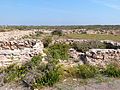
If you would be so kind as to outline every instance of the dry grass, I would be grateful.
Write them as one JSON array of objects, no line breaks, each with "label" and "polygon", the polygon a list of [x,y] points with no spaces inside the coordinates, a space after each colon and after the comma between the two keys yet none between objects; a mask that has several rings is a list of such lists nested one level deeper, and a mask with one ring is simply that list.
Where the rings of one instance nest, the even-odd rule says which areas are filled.
[{"label": "dry grass", "polygon": [[101,40],[107,40],[120,41],[120,35],[107,35],[93,34],[70,34],[65,36],[68,38],[75,39],[88,39]]}]

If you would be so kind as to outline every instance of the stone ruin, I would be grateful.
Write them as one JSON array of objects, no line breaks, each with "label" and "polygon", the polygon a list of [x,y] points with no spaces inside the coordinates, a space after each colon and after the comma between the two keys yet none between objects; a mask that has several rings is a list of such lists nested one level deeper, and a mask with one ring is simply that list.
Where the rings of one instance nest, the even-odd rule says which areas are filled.
[{"label": "stone ruin", "polygon": [[69,44],[78,43],[89,42],[93,40],[80,39],[58,39],[56,41],[55,39],[52,43],[54,44],[59,43],[63,44],[61,43]]},{"label": "stone ruin", "polygon": [[43,54],[43,47],[44,49],[43,44],[41,41],[33,40],[14,40],[12,41],[0,41],[0,67],[7,66],[11,64],[17,63],[21,64],[24,63],[29,60],[34,56],[40,53]]},{"label": "stone ruin", "polygon": [[91,49],[87,52],[86,53],[86,60],[88,64],[95,65],[103,67],[111,63],[115,63],[116,62],[120,64],[120,49]]},{"label": "stone ruin", "polygon": [[62,30],[64,34],[108,34],[106,35],[110,34],[115,35],[120,35],[120,30],[93,30],[89,29],[91,30],[83,29],[74,29],[72,30]]},{"label": "stone ruin", "polygon": [[[112,30],[108,30],[102,29],[104,30],[98,29],[99,30],[85,29],[79,29],[65,30],[64,29],[60,30],[64,33],[63,34],[67,35],[65,34],[108,34],[106,35],[110,34],[115,35],[120,35],[120,30],[114,30],[110,29]],[[51,32],[55,31],[53,30],[58,30],[56,29],[40,29],[38,30],[34,30],[36,31],[40,31],[44,33],[51,34]]]},{"label": "stone ruin", "polygon": [[109,64],[117,62],[119,65],[120,63],[120,49],[91,49],[85,53],[77,52],[76,50],[72,49],[70,49],[70,56],[73,58],[74,62],[78,62],[82,64],[87,64],[85,63],[92,65],[99,66],[100,67],[104,67]]},{"label": "stone ruin", "polygon": [[[94,40],[88,39],[56,39],[58,40],[54,40],[52,43],[54,44],[59,43],[63,44],[61,43],[70,44],[77,43],[90,42]],[[120,48],[120,42],[118,42],[110,40],[99,40],[99,41],[108,45],[112,47]]]}]

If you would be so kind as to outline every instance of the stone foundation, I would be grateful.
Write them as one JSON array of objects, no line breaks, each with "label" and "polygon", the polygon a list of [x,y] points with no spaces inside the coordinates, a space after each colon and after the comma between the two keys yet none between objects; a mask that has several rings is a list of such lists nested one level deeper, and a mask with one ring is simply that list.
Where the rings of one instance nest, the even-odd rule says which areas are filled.
[{"label": "stone foundation", "polygon": [[120,49],[91,49],[87,52],[86,53],[86,60],[88,64],[100,66],[104,67],[105,66],[108,64],[118,62],[116,63],[120,63]]},{"label": "stone foundation", "polygon": [[7,66],[14,63],[23,63],[29,60],[34,56],[39,54],[39,53],[43,54],[43,48],[44,48],[42,43],[41,41],[31,40],[25,40],[17,41],[13,40],[15,41],[0,41],[0,67],[3,66]]},{"label": "stone foundation", "polygon": [[112,63],[116,63],[120,64],[120,49],[91,49],[85,53],[77,52],[76,50],[72,49],[70,49],[70,54],[71,58],[73,58],[74,63],[88,64],[97,66],[101,67],[105,67],[107,65]]},{"label": "stone foundation", "polygon": [[[73,29],[71,30],[60,30],[64,33],[63,34],[67,35],[65,34],[108,34],[106,35],[110,34],[115,35],[120,35],[120,30],[100,30],[102,29],[97,30],[93,30],[89,29],[90,30],[84,29]],[[47,29],[49,30],[43,29],[39,29],[41,30],[37,30],[35,31],[40,31],[44,33],[51,34],[51,32],[52,32],[57,29]]]}]

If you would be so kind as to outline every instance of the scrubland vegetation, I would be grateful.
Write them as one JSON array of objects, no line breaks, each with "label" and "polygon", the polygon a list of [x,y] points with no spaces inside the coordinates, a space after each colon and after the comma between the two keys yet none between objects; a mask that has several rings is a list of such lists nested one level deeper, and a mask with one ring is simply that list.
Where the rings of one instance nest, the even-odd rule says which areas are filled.
[{"label": "scrubland vegetation", "polygon": [[74,29],[89,29],[96,30],[100,29],[103,30],[103,29],[107,30],[111,30],[112,28],[112,30],[116,30],[120,29],[120,25],[74,25],[70,26],[72,25],[68,26],[70,25],[66,26],[25,26],[21,25],[22,26],[16,26],[12,25],[14,26],[11,26],[7,25],[9,26],[3,25],[5,26],[0,26],[0,30],[7,29],[14,30],[15,29],[24,30],[37,29],[59,29],[57,30],[65,29],[69,29],[67,30]]},{"label": "scrubland vegetation", "polygon": [[90,49],[94,49],[92,48],[96,49],[100,48],[98,49],[106,49],[107,45],[106,44],[99,41],[90,41],[92,42],[88,42],[78,43],[73,43],[72,47],[73,45],[73,49],[74,47],[77,51],[84,52],[85,52],[89,50]]},{"label": "scrubland vegetation", "polygon": [[[41,88],[47,86],[52,86],[62,80],[69,77],[79,79],[86,79],[98,77],[99,75],[107,77],[120,77],[120,67],[116,64],[111,64],[109,65],[105,68],[98,68],[100,67],[84,64],[86,65],[80,65],[73,67],[65,67],[61,65],[57,64],[59,63],[59,59],[64,60],[68,59],[69,55],[68,54],[68,48],[71,47],[65,44],[54,44],[56,45],[51,45],[46,48],[48,53],[49,53],[48,59],[49,59],[47,64],[42,63],[42,56],[40,55],[34,56],[30,61],[25,64],[21,66],[12,65],[6,68],[7,69],[2,69],[1,68],[0,73],[4,75],[3,79],[3,83],[11,83],[15,82],[18,83],[22,82],[23,84],[27,84],[29,87],[34,88]],[[97,46],[96,43],[92,43],[90,46],[92,46],[94,44]],[[101,45],[102,48],[105,45]],[[83,45],[83,46],[87,47],[84,45]],[[100,45],[99,42],[98,44]]]},{"label": "scrubland vegetation", "polygon": [[[82,65],[78,64],[78,65],[73,67],[69,66],[70,67],[66,67],[63,65],[59,64],[60,62],[60,60],[65,60],[69,61],[70,56],[69,55],[69,50],[71,47],[78,51],[79,51],[84,53],[90,49],[106,49],[111,46],[109,46],[106,44],[99,41],[97,40],[109,40],[120,41],[120,36],[110,35],[93,35],[81,34],[77,34],[63,35],[63,32],[59,29],[78,29],[82,28],[91,29],[95,29],[95,30],[99,28],[110,29],[119,29],[120,27],[120,26],[101,26],[97,25],[99,26],[66,26],[68,27],[60,26],[53,27],[51,26],[6,26],[0,27],[1,31],[3,28],[8,29],[17,29],[21,30],[26,29],[48,29],[53,28],[58,30],[54,30],[51,35],[45,35],[42,39],[43,44],[45,48],[45,52],[47,55],[47,59],[48,63],[43,63],[42,60],[43,57],[40,55],[35,56],[29,61],[23,65],[12,65],[6,68],[1,68],[0,70],[0,74],[4,77],[2,78],[3,84],[10,83],[18,83],[18,84],[22,82],[22,84],[28,84],[26,85],[32,89],[38,88],[39,89],[40,89],[44,87],[51,87],[55,85],[57,83],[64,80],[65,79],[71,77],[69,78],[76,79],[80,79],[85,80],[98,77],[100,76],[114,78],[120,78],[120,67],[118,64],[112,63],[104,68],[99,67],[91,65],[86,64]],[[90,42],[78,43],[73,43],[72,45],[62,44],[51,44],[52,42],[53,37],[57,35],[60,38],[86,39],[90,39],[94,40]],[[42,32],[37,31],[35,35],[27,36],[23,38],[30,38],[41,39]]]}]

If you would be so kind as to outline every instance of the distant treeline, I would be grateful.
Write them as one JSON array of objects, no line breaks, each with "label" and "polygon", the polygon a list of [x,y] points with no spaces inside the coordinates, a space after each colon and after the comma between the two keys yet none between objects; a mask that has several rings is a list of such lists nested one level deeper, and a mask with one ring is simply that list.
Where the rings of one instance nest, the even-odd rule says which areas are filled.
[{"label": "distant treeline", "polygon": [[100,30],[119,30],[120,29],[120,25],[78,25],[64,26],[26,26],[20,25],[22,26],[18,26],[12,25],[14,26],[5,25],[1,25],[0,28],[0,30],[7,29],[14,30],[12,29],[24,30],[37,29],[60,29],[58,30],[65,29],[87,29]]}]

